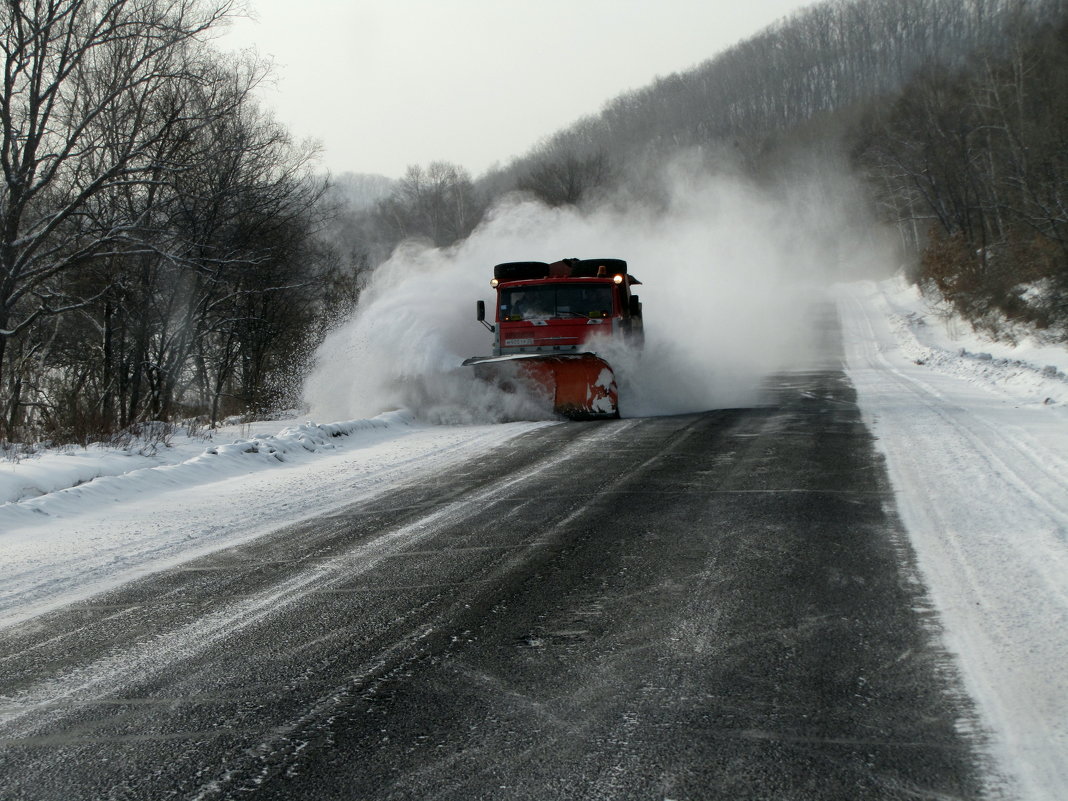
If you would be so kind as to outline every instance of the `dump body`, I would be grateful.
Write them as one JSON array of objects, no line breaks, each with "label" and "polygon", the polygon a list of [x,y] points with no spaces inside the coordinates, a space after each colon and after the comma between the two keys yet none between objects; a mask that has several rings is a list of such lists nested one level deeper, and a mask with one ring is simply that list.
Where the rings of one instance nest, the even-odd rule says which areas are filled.
[{"label": "dump body", "polygon": [[[626,262],[618,259],[568,259],[550,264],[539,262],[513,262],[496,265],[492,284],[497,290],[495,314],[494,338],[493,357],[476,357],[463,362],[476,367],[476,375],[506,387],[523,385],[529,391],[547,395],[557,413],[573,418],[618,417],[618,392],[612,367],[596,352],[609,341],[622,341],[637,348],[642,342],[641,304],[630,288],[640,282],[628,274]],[[479,306],[479,319],[484,322],[484,310]]]}]

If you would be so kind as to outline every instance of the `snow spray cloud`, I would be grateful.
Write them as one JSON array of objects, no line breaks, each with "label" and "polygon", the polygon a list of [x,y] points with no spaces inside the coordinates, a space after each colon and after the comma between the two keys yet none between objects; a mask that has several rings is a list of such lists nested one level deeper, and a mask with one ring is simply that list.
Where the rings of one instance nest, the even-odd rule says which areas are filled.
[{"label": "snow spray cloud", "polygon": [[755,403],[764,376],[808,359],[810,295],[829,278],[829,268],[854,247],[846,238],[858,220],[831,219],[803,182],[789,191],[765,192],[740,179],[707,176],[683,160],[664,170],[662,199],[654,207],[640,201],[606,204],[592,210],[556,209],[516,196],[499,204],[470,238],[450,250],[404,244],[375,272],[351,320],[328,337],[317,353],[316,366],[305,386],[305,398],[315,419],[341,419],[370,416],[392,408],[407,408],[424,420],[450,423],[549,418],[552,411],[521,395],[505,393],[475,380],[462,359],[491,353],[492,335],[476,322],[474,310],[477,298],[493,309],[492,265],[507,261],[556,261],[563,258],[624,258],[643,285],[636,287],[645,308],[646,347],[638,354],[614,346],[606,356],[617,372],[623,416],[679,413]]}]

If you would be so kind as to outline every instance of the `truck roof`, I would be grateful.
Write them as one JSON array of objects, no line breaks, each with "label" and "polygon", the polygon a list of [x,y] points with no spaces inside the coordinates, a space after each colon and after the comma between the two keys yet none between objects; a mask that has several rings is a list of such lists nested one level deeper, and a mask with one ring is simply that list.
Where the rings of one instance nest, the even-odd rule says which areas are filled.
[{"label": "truck roof", "polygon": [[607,279],[617,283],[615,276],[626,276],[628,286],[642,283],[628,273],[627,262],[621,259],[565,259],[552,263],[528,261],[522,262],[508,262],[495,265],[493,285],[536,282],[555,280],[565,281],[580,279]]},{"label": "truck roof", "polygon": [[[593,277],[553,276],[542,278],[507,280],[499,280],[497,284],[498,288],[516,287],[552,284],[572,284],[579,282],[586,284],[598,284],[615,285],[614,274],[609,276]],[[629,274],[624,277],[628,286],[641,284],[640,280]]]},{"label": "truck roof", "polygon": [[584,259],[570,258],[551,263],[531,261],[501,263],[494,266],[494,278],[501,282],[521,280],[533,280],[547,278],[584,278],[609,277],[619,274],[627,275],[627,261],[620,259],[607,258],[597,259]]}]

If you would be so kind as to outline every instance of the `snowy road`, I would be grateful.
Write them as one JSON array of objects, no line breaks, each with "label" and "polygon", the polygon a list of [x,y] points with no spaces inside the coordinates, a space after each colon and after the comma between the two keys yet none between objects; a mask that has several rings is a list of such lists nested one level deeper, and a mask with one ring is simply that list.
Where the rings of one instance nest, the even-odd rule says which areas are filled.
[{"label": "snowy road", "polygon": [[[970,694],[978,701],[985,725],[997,733],[994,752],[1015,785],[1010,795],[1030,801],[1056,801],[1068,795],[1068,425],[1064,379],[1037,384],[1036,379],[1058,373],[1053,366],[1038,371],[984,354],[953,360],[953,370],[939,369],[948,348],[918,348],[918,341],[891,329],[916,312],[892,309],[892,299],[871,282],[843,289],[841,307],[850,377],[857,388],[866,421],[877,436],[879,449],[885,454],[900,513],[918,557],[922,575],[942,618],[948,645],[955,652]],[[1012,392],[1012,384],[1035,383],[1035,390]]]},{"label": "snowy road", "polygon": [[781,375],[769,383],[766,406],[696,415],[537,428],[446,470],[422,472],[384,492],[0,631],[0,776],[9,799],[301,798],[520,799],[973,798],[990,776],[976,719],[939,639],[931,603],[920,583],[880,457],[862,420],[853,389],[833,359],[820,368]]}]

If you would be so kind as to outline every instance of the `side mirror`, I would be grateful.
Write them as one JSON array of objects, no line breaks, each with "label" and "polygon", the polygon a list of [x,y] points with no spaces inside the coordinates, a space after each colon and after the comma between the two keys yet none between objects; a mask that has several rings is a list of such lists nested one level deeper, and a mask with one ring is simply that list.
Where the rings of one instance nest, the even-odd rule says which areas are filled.
[{"label": "side mirror", "polygon": [[485,321],[486,312],[485,303],[482,299],[476,302],[476,313],[477,321],[481,323],[488,330],[495,333],[495,327]]},{"label": "side mirror", "polygon": [[642,308],[638,295],[631,295],[629,301],[629,309],[631,317],[640,319],[642,316]]}]

